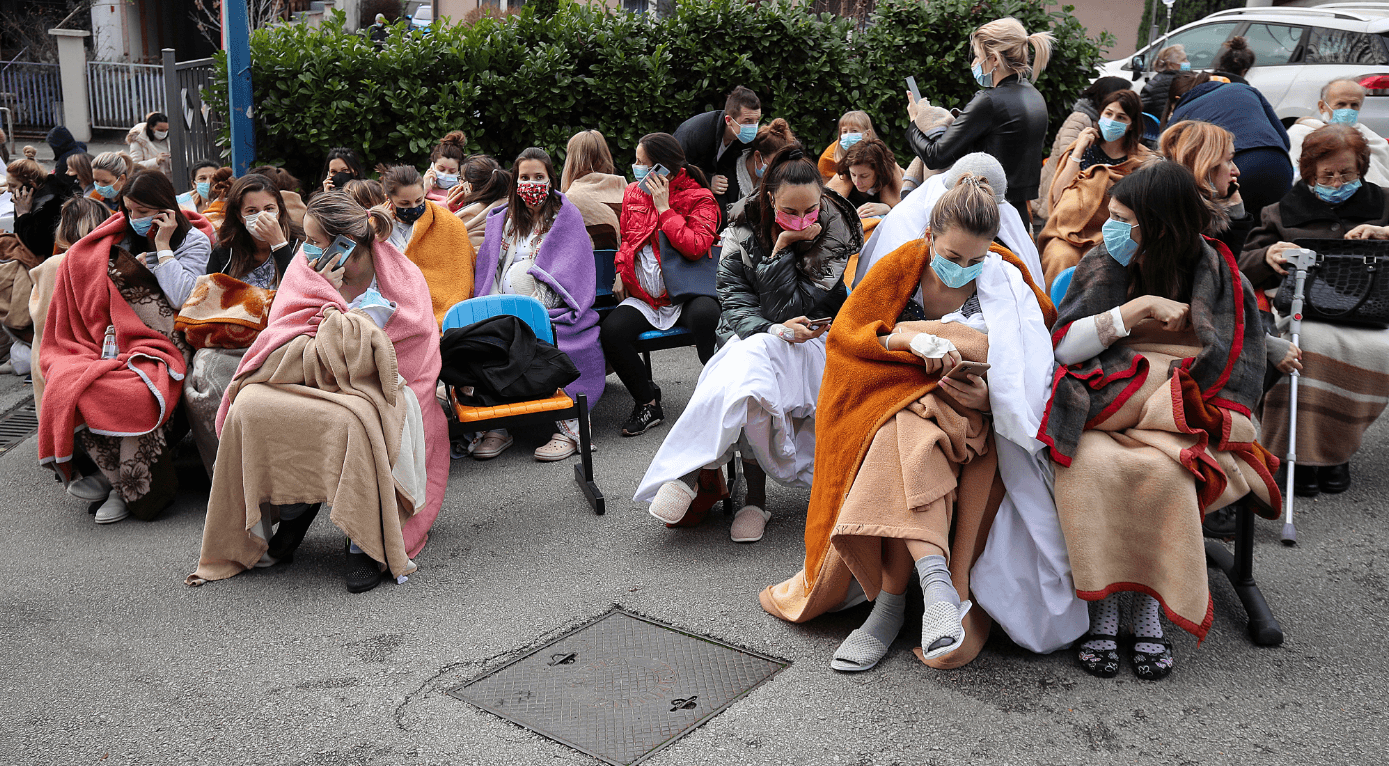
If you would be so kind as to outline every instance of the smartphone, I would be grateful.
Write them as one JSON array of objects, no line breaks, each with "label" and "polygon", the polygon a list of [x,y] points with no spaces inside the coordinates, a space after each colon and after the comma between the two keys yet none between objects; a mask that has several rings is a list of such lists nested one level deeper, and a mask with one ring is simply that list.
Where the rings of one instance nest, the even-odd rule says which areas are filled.
[{"label": "smartphone", "polygon": [[356,241],[343,235],[338,235],[329,247],[325,249],[322,255],[315,264],[315,269],[322,265],[325,259],[338,256],[337,267],[341,267],[356,248]]},{"label": "smartphone", "polygon": [[1235,193],[1239,191],[1239,185],[1237,181],[1232,180],[1229,185],[1225,197],[1227,199],[1232,197]]},{"label": "smartphone", "polygon": [[914,99],[919,102],[922,100],[915,78],[912,76],[907,76],[905,79],[909,91]]},{"label": "smartphone", "polygon": [[823,318],[807,320],[807,327],[812,330],[817,330],[821,327],[830,324],[834,317],[825,317]]},{"label": "smartphone", "polygon": [[983,377],[991,365],[987,363],[964,360],[958,364],[946,373],[944,377],[959,380],[963,380],[967,381],[967,376],[972,374]]},{"label": "smartphone", "polygon": [[666,167],[658,163],[650,170],[646,178],[643,179],[640,188],[649,195],[652,193],[647,185],[647,180],[653,175],[658,175],[664,177],[668,177],[670,172]]}]

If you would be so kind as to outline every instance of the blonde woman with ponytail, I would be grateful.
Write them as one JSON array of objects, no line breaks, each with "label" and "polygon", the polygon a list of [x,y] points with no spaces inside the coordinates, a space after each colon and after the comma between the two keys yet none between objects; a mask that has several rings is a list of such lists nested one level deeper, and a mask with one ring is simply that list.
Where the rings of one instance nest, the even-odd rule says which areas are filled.
[{"label": "blonde woman with ponytail", "polygon": [[[350,592],[369,591],[389,576],[401,580],[417,568],[414,562],[441,507],[449,467],[447,426],[441,409],[434,404],[440,363],[438,328],[431,306],[429,288],[419,269],[387,241],[393,221],[380,210],[367,210],[339,190],[315,195],[304,218],[305,242],[294,256],[276,293],[269,324],[246,353],[222,401],[216,424],[220,440],[198,569],[185,580],[190,586],[230,577],[250,568],[289,563],[323,502],[333,505],[331,519],[350,539],[345,548],[345,584]],[[340,254],[333,245],[340,235],[353,243],[350,251]]]},{"label": "blonde woman with ponytail", "polygon": [[981,651],[993,618],[1019,646],[1046,653],[1073,642],[1088,628],[1087,612],[1071,586],[1063,539],[1050,493],[1044,446],[1035,438],[1044,410],[1052,366],[1048,329],[1055,311],[1020,260],[993,241],[1001,227],[1000,208],[989,182],[967,172],[936,202],[923,238],[904,244],[875,264],[846,300],[828,337],[825,373],[818,396],[814,476],[805,534],[807,546],[803,570],[760,594],[763,608],[782,619],[798,623],[855,601],[849,587],[855,580],[874,605],[868,620],[837,649],[830,667],[845,672],[869,671],[886,656],[903,624],[907,589],[919,581],[925,607],[917,657],[942,670],[967,664]]},{"label": "blonde woman with ponytail", "polygon": [[919,102],[908,94],[910,123],[907,137],[912,150],[929,170],[942,170],[966,154],[981,151],[997,157],[1007,173],[1007,201],[1017,209],[1024,220],[1030,220],[1027,203],[1038,196],[1048,118],[1046,104],[1033,84],[1045,69],[1051,57],[1053,38],[1049,31],[1029,34],[1018,20],[1008,17],[984,24],[971,35],[972,73],[981,89],[956,119],[946,109],[932,106],[925,98]]}]

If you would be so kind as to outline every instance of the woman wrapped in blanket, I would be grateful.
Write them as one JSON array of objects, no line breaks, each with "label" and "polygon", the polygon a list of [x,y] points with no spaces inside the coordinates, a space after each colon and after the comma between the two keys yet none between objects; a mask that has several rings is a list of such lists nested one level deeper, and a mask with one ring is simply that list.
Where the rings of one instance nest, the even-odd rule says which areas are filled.
[{"label": "woman wrapped in blanket", "polygon": [[1214,213],[1190,170],[1174,162],[1162,162],[1135,171],[1113,187],[1102,243],[1079,262],[1053,331],[1056,361],[1064,366],[1055,376],[1052,400],[1038,437],[1049,445],[1056,468],[1055,495],[1078,596],[1094,603],[1089,636],[1077,646],[1080,665],[1093,676],[1112,677],[1119,671],[1120,592],[1132,590],[1133,670],[1140,679],[1166,678],[1174,665],[1170,641],[1163,637],[1160,613],[1201,640],[1213,620],[1201,526],[1204,512],[1243,500],[1273,518],[1281,500],[1273,474],[1279,462],[1257,442],[1250,411],[1261,395],[1268,350],[1253,290],[1225,245],[1203,237]]},{"label": "woman wrapped in blanket", "polygon": [[[935,204],[925,237],[902,245],[873,266],[842,307],[828,338],[825,372],[817,408],[814,481],[805,533],[806,551],[803,571],[760,594],[764,610],[797,623],[855,602],[848,594],[854,579],[875,603],[867,621],[836,650],[831,666],[840,671],[865,671],[880,663],[903,625],[907,587],[918,579],[926,603],[918,656],[933,668],[964,666],[979,653],[995,618],[1019,644],[1040,652],[1053,651],[1081,636],[1086,626],[1085,606],[1075,597],[1049,484],[1043,445],[1034,437],[1042,416],[1053,362],[1045,344],[1052,307],[1018,258],[992,242],[1000,227],[1000,205],[986,180],[966,173]],[[987,377],[956,367],[964,360],[989,363]]]},{"label": "woman wrapped in blanket", "polygon": [[718,333],[728,341],[706,364],[691,400],[657,452],[634,499],[651,502],[650,514],[671,526],[697,525],[714,503],[730,494],[720,469],[739,447],[748,484],[745,504],[735,517],[730,534],[735,543],[760,541],[768,518],[765,487],[768,474],[785,486],[810,486],[813,466],[816,401],[825,367],[825,334],[846,296],[845,273],[849,258],[862,248],[862,230],[855,209],[837,193],[827,190],[813,160],[796,143],[772,155],[758,193],[734,204],[724,238],[717,283],[722,307]]},{"label": "woman wrapped in blanket", "polygon": [[472,297],[476,252],[470,241],[466,225],[442,205],[426,198],[426,184],[414,166],[398,165],[383,170],[380,183],[390,203],[380,207],[393,221],[388,241],[420,269],[429,286],[433,311],[440,326],[448,310],[455,304]]},{"label": "woman wrapped in blanket", "polygon": [[[437,327],[420,270],[383,239],[391,227],[386,215],[360,207],[341,192],[324,192],[310,201],[305,218],[305,243],[287,269],[273,305],[270,322],[243,358],[218,412],[219,447],[198,569],[185,580],[190,585],[231,577],[247,569],[290,562],[322,503],[332,505],[331,520],[347,535],[345,579],[349,592],[374,589],[388,572],[399,580],[417,567],[413,561],[437,512],[447,478],[447,434],[441,410],[431,404],[440,366]],[[352,242],[346,253],[334,242],[341,235]]]}]

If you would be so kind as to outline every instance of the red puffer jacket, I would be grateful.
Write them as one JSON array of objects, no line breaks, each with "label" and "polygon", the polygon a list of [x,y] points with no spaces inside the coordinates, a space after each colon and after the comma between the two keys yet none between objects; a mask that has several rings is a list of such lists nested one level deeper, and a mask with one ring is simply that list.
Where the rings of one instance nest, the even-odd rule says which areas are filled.
[{"label": "red puffer jacket", "polygon": [[628,185],[624,194],[620,223],[621,246],[615,258],[615,267],[628,294],[656,307],[670,305],[666,296],[655,297],[647,295],[638,282],[635,271],[638,255],[649,242],[660,259],[660,251],[656,236],[659,229],[680,253],[693,260],[706,255],[716,241],[720,212],[718,204],[712,192],[698,184],[682,169],[670,179],[670,209],[660,214],[656,212],[652,199],[634,183]]}]

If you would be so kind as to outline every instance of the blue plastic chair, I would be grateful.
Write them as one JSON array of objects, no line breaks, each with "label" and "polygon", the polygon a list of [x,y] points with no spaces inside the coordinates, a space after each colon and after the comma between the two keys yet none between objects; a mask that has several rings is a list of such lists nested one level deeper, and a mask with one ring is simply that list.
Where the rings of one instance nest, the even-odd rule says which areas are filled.
[{"label": "blue plastic chair", "polygon": [[1049,294],[1053,305],[1059,307],[1069,287],[1075,268],[1073,265],[1062,271],[1052,283]]},{"label": "blue plastic chair", "polygon": [[[450,423],[451,437],[461,436],[465,432],[506,428],[517,425],[576,418],[579,423],[580,442],[578,448],[580,463],[574,467],[576,479],[588,503],[597,515],[605,514],[605,499],[594,479],[591,449],[592,442],[586,395],[580,393],[572,399],[561,389],[551,398],[485,407],[472,407],[458,404],[455,396],[449,391],[455,420]],[[555,343],[554,331],[546,307],[533,297],[514,295],[489,295],[459,302],[449,309],[442,325],[443,331],[463,327],[499,315],[517,316],[530,327],[538,339]]]},{"label": "blue plastic chair", "polygon": [[618,304],[611,289],[615,281],[615,266],[614,261],[617,251],[612,249],[595,249],[593,252],[595,264],[595,309],[602,317]]},{"label": "blue plastic chair", "polygon": [[1142,117],[1144,128],[1143,139],[1149,141],[1155,142],[1159,140],[1160,136],[1160,122],[1157,117],[1149,113],[1143,112]]}]

